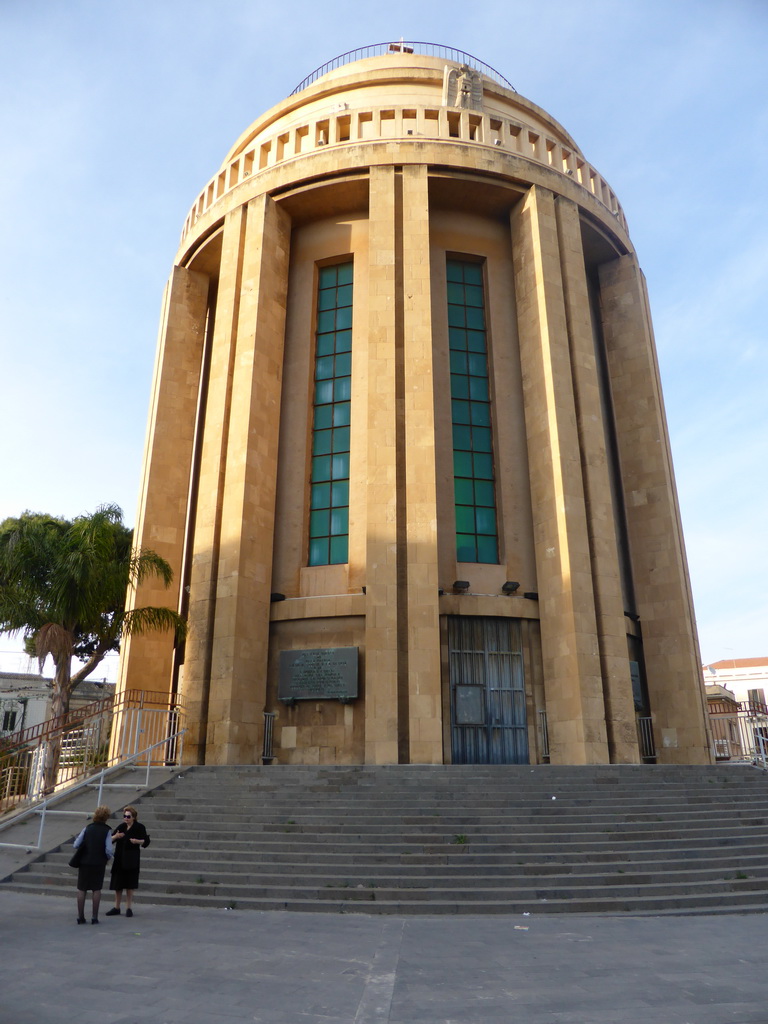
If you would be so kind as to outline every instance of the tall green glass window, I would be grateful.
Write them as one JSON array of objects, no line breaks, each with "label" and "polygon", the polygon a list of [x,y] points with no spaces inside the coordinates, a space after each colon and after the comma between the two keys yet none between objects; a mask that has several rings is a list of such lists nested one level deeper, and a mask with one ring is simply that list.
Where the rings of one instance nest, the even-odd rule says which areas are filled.
[{"label": "tall green glass window", "polygon": [[308,563],[313,566],[348,562],[351,367],[353,264],[349,262],[319,268],[318,288],[312,444],[310,514]]},{"label": "tall green glass window", "polygon": [[454,462],[454,476],[457,560],[465,562],[498,563],[498,545],[486,333],[485,307],[482,264],[474,262],[447,259],[447,282]]}]

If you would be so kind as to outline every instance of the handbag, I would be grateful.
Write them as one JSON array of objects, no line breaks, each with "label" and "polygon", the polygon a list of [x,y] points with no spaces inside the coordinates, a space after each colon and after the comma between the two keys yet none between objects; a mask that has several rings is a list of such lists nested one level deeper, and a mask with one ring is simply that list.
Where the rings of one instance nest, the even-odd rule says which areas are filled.
[{"label": "handbag", "polygon": [[68,863],[69,866],[75,868],[79,868],[80,865],[85,852],[84,842],[78,847],[76,848]]}]

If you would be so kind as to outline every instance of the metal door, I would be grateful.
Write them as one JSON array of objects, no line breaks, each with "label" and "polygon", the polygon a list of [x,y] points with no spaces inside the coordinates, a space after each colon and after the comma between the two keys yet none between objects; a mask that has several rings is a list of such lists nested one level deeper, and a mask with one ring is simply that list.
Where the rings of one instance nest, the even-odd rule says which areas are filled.
[{"label": "metal door", "polygon": [[450,616],[448,620],[449,678],[451,693],[452,763],[475,764],[524,764],[529,762],[521,631],[520,621],[500,618],[464,617]]}]

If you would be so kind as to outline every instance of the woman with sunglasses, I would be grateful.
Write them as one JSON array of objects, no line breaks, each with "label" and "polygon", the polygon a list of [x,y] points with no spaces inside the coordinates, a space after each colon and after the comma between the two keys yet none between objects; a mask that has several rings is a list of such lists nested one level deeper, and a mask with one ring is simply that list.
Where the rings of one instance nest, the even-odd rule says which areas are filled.
[{"label": "woman with sunglasses", "polygon": [[140,850],[150,844],[150,837],[146,829],[137,819],[137,810],[130,806],[124,808],[123,822],[111,833],[115,850],[110,882],[110,888],[115,891],[115,907],[109,910],[105,916],[120,915],[123,890],[126,890],[126,917],[133,917],[132,904],[133,892],[138,886],[140,863]]}]

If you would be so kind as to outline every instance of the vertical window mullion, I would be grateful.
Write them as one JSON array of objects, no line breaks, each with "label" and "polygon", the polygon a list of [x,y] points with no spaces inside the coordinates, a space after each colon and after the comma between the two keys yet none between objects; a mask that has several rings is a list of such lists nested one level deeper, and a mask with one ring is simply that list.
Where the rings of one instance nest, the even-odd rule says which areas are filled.
[{"label": "vertical window mullion", "polygon": [[353,282],[352,261],[319,268],[315,344],[313,424],[311,446],[309,537],[308,565],[323,565],[348,562],[349,476],[350,445],[349,410],[351,387],[351,357],[352,287]]},{"label": "vertical window mullion", "polygon": [[447,288],[452,407],[457,561],[498,563],[498,530],[496,513],[484,291],[482,265],[477,262],[447,259]]}]

